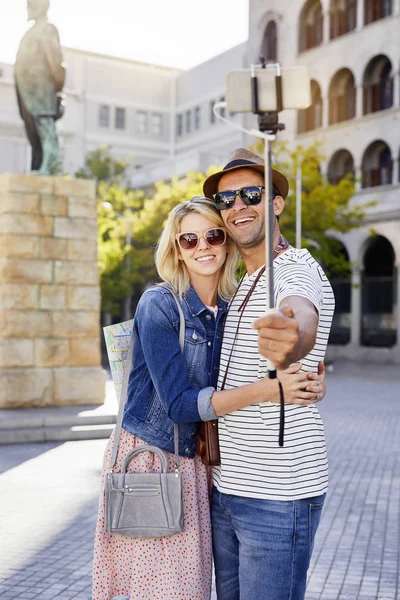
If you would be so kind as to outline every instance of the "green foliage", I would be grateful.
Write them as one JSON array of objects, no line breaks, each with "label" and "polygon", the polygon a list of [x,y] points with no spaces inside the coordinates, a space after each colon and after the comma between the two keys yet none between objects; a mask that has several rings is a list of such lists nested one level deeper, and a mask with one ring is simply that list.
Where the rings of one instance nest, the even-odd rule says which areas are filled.
[{"label": "green foliage", "polygon": [[[204,173],[191,173],[182,179],[174,178],[169,182],[158,182],[150,190],[130,190],[114,184],[101,183],[98,187],[99,259],[101,282],[102,310],[110,312],[117,317],[120,312],[120,302],[125,296],[132,295],[138,300],[145,286],[157,280],[154,262],[154,250],[168,215],[172,208],[179,203],[201,193]],[[131,244],[126,242],[130,236]]]},{"label": "green foliage", "polygon": [[130,261],[130,254],[133,246],[127,243],[127,231],[132,229],[132,214],[142,208],[144,196],[143,191],[133,191],[119,186],[115,183],[109,184],[103,182],[98,185],[97,196],[98,218],[98,235],[99,261],[102,310],[109,312],[118,317],[120,311],[120,301],[131,293],[133,274]]},{"label": "green foliage", "polygon": [[85,161],[85,166],[76,172],[75,176],[79,178],[94,179],[98,182],[103,181],[118,181],[125,173],[128,167],[128,163],[117,158],[112,157],[109,146],[101,146],[100,148],[87,154]]},{"label": "green foliage", "polygon": [[[365,209],[376,203],[370,202],[362,204],[351,201],[355,191],[355,183],[353,175],[348,175],[335,185],[331,184],[321,174],[320,165],[324,158],[321,148],[321,143],[317,142],[306,148],[300,145],[293,150],[289,149],[287,142],[275,142],[273,148],[274,166],[288,177],[290,189],[280,221],[281,230],[291,244],[295,245],[296,215],[296,173],[298,165],[301,166],[302,178],[302,247],[306,247],[318,261],[322,263],[328,275],[345,276],[350,273],[350,266],[342,251],[342,245],[334,236],[335,232],[345,233],[352,229],[360,226],[365,214]],[[263,153],[262,144],[257,144],[255,151]]]},{"label": "green foliage", "polygon": [[164,226],[169,213],[178,203],[189,199],[193,196],[201,193],[204,173],[190,173],[183,179],[174,178],[168,182],[157,182],[152,189],[146,194],[141,210],[132,215],[132,247],[129,254],[132,266],[132,283],[133,295],[138,299],[145,286],[157,280],[157,276],[154,263],[154,253],[156,245]]},{"label": "green foliage", "polygon": [[[125,162],[112,158],[107,149],[103,147],[87,156],[84,169],[78,171],[77,176],[94,178],[98,181],[97,194],[99,237],[99,261],[101,282],[102,309],[118,317],[120,313],[120,302],[127,296],[132,294],[137,301],[146,286],[157,280],[154,262],[154,250],[170,210],[179,203],[201,193],[205,174],[200,172],[190,173],[184,178],[158,182],[145,190],[131,190],[123,186],[121,182],[128,166]],[[321,175],[319,165],[323,159],[319,143],[306,149],[299,146],[292,152],[285,143],[276,143],[274,148],[275,166],[287,175],[290,183],[290,191],[280,222],[282,231],[291,243],[295,244],[295,183],[297,164],[302,163],[302,246],[309,248],[315,258],[323,264],[329,275],[346,276],[349,271],[349,265],[342,252],[340,243],[333,238],[335,230],[342,233],[359,226],[364,216],[364,209],[374,203],[360,205],[350,201],[354,193],[354,180],[349,175],[336,185],[331,185]],[[206,174],[217,171],[220,167],[211,167]],[[238,278],[243,271],[243,263],[238,268]],[[263,148],[259,145],[256,149],[261,153]]]}]

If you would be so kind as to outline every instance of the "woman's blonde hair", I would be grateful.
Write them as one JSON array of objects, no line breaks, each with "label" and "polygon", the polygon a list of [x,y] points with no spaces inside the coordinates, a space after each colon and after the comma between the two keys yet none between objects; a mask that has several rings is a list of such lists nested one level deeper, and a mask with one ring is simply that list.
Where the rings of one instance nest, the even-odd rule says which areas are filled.
[{"label": "woman's blonde hair", "polygon": [[[160,278],[169,284],[175,293],[181,297],[188,290],[190,282],[188,273],[185,263],[179,259],[179,251],[175,235],[179,232],[181,223],[186,214],[197,213],[208,219],[216,225],[221,227],[225,226],[222,219],[213,202],[204,196],[194,196],[191,200],[178,204],[170,213],[158,243],[155,255],[155,264]],[[236,245],[231,239],[227,239],[228,249],[226,260],[222,267],[217,291],[220,297],[227,300],[234,294],[237,284],[235,274],[238,255]]]}]

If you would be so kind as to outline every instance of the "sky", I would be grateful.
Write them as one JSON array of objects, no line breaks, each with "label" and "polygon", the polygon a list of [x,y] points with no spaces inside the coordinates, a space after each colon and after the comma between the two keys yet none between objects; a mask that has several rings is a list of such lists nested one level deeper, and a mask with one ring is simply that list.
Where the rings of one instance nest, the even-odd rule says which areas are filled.
[{"label": "sky", "polygon": [[[51,0],[49,19],[58,27],[62,45],[75,48],[183,69],[188,69],[248,39],[248,0],[60,0]],[[30,25],[27,21],[26,0],[0,0],[0,62],[13,63],[22,36]]]}]

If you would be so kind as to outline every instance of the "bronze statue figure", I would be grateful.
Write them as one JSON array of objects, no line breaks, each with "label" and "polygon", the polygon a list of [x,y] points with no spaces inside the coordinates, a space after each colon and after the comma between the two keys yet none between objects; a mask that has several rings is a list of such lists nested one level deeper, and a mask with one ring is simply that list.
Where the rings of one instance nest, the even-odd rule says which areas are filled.
[{"label": "bronze statue figure", "polygon": [[28,138],[32,148],[32,172],[42,175],[48,175],[54,173],[59,165],[59,147],[55,121],[62,117],[65,107],[63,90],[65,79],[65,66],[63,61],[58,29],[48,21],[49,0],[28,0],[27,4],[28,12],[28,21],[35,20],[34,24],[26,33],[21,41],[16,58],[15,69],[16,92],[21,116],[24,122]]}]

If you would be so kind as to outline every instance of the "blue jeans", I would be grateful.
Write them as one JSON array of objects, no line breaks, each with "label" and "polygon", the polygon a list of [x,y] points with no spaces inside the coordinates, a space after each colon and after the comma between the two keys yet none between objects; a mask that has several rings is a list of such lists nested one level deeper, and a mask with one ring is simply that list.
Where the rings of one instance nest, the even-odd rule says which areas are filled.
[{"label": "blue jeans", "polygon": [[241,497],[221,493],[213,486],[212,499],[212,530],[217,594],[218,600],[303,600],[305,595],[307,574],[325,495],[294,501],[274,501]]}]

